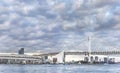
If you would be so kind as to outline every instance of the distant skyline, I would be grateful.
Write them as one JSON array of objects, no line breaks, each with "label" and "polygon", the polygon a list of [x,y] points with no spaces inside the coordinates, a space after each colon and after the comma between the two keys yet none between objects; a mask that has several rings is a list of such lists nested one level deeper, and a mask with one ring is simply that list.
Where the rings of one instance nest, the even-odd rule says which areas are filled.
[{"label": "distant skyline", "polygon": [[87,38],[90,34],[92,37],[92,50],[112,50],[116,49],[119,50],[120,48],[120,0],[0,0],[0,52],[15,52],[19,50],[19,49],[23,47],[27,51],[52,51],[73,50],[87,50]]}]

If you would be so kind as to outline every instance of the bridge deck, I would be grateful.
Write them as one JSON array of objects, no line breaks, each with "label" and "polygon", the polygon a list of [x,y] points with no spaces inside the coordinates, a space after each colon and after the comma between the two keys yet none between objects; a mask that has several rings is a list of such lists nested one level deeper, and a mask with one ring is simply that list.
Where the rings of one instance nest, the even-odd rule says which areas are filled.
[{"label": "bridge deck", "polygon": [[[91,52],[91,55],[118,55],[119,54],[120,56],[120,51],[110,51],[108,52]],[[65,52],[65,55],[86,55],[90,52]]]}]

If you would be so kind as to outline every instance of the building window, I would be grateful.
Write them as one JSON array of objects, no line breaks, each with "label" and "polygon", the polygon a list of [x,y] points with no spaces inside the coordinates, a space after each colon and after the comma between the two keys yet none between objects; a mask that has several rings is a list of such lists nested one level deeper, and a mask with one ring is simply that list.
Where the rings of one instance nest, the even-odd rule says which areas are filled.
[{"label": "building window", "polygon": [[48,56],[45,56],[45,59],[48,59]]}]

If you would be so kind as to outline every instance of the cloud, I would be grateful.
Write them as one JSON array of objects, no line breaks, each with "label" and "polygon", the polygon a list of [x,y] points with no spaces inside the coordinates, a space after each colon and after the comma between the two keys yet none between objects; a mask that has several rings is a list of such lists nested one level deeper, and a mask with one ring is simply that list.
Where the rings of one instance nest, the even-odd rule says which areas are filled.
[{"label": "cloud", "polygon": [[[71,49],[72,50],[73,48],[77,50],[87,50],[87,39],[88,35],[92,34],[95,38],[100,38],[103,40],[108,41],[106,42],[102,41],[98,39],[94,40],[93,38],[93,43],[96,46],[92,46],[94,51],[97,48],[104,49],[104,47],[107,48],[116,47],[120,46],[118,43],[119,43],[120,29],[120,12],[120,1],[118,0],[111,0],[107,1],[103,0],[56,0],[30,0],[32,1],[26,0],[8,0],[10,1],[1,0],[0,3],[0,34],[0,47],[1,47],[0,51],[8,52],[9,51],[17,51],[19,47],[23,47],[30,51],[34,50],[35,51],[41,50],[45,51],[49,50],[54,51],[59,51],[67,49]],[[117,42],[113,45],[111,46],[112,42]]]}]

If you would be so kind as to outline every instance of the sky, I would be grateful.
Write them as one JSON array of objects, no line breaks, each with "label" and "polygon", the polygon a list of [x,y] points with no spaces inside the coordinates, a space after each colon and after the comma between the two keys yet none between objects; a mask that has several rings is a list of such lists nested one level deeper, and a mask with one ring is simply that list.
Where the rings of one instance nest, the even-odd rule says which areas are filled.
[{"label": "sky", "polygon": [[35,51],[33,52],[52,51],[73,50],[77,50],[82,51],[87,50],[88,46],[88,36],[91,36],[92,47],[92,51],[105,50],[103,51],[110,50],[119,50],[120,48],[120,0],[0,0],[0,52],[15,52],[22,47],[25,48],[26,52],[30,52]]}]

